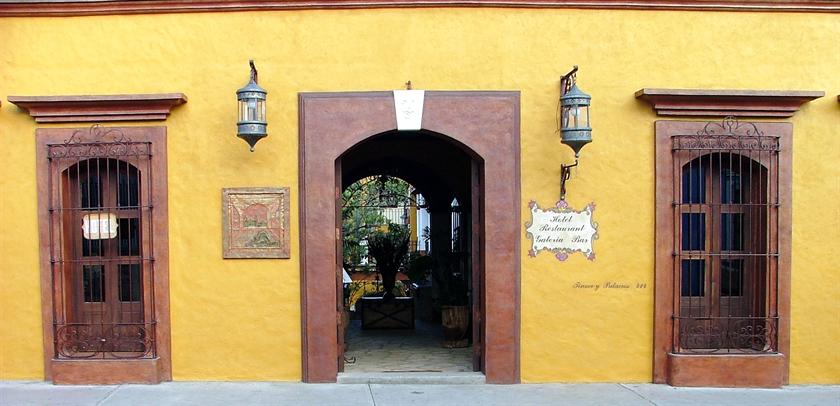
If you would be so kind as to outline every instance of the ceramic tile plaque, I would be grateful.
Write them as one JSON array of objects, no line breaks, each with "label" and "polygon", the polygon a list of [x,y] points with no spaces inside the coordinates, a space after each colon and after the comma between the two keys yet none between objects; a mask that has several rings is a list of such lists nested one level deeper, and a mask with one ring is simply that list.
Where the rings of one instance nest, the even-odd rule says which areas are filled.
[{"label": "ceramic tile plaque", "polygon": [[598,225],[593,219],[595,204],[591,202],[581,210],[575,210],[568,206],[567,202],[561,200],[553,207],[543,209],[533,200],[529,204],[532,220],[526,223],[526,236],[533,241],[528,256],[535,257],[537,253],[544,250],[553,253],[558,260],[565,261],[573,252],[580,252],[589,260],[595,260],[593,243],[598,237]]},{"label": "ceramic tile plaque", "polygon": [[222,193],[223,227],[223,258],[290,258],[289,237],[289,187],[279,188],[225,188]]}]

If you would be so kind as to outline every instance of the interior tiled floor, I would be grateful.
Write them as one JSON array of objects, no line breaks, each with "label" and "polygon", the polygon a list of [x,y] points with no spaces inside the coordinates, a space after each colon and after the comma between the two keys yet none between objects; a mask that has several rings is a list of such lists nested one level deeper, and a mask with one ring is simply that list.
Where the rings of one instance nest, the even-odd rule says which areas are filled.
[{"label": "interior tiled floor", "polygon": [[416,320],[415,330],[362,330],[360,320],[351,320],[348,332],[346,359],[353,362],[345,362],[345,372],[472,372],[472,347],[451,349],[440,347],[443,340],[441,325]]}]

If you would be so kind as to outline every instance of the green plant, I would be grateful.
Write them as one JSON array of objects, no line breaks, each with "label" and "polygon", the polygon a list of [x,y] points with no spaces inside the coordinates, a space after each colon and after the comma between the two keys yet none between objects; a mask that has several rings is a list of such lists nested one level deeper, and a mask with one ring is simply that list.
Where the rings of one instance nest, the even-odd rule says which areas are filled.
[{"label": "green plant", "polygon": [[422,281],[431,272],[434,267],[434,261],[431,256],[418,252],[412,252],[408,255],[406,274],[410,280],[415,282]]},{"label": "green plant", "polygon": [[342,217],[343,263],[345,268],[349,270],[358,268],[370,254],[365,243],[371,233],[388,223],[380,208],[407,204],[411,201],[410,184],[398,178],[387,176],[374,176],[361,179],[347,187],[342,193]]},{"label": "green plant", "polygon": [[407,255],[410,232],[409,227],[389,223],[386,231],[376,231],[368,237],[368,251],[374,259],[376,263],[376,268],[382,277],[382,283],[384,291],[383,298],[394,298],[393,290],[396,280],[396,276]]}]

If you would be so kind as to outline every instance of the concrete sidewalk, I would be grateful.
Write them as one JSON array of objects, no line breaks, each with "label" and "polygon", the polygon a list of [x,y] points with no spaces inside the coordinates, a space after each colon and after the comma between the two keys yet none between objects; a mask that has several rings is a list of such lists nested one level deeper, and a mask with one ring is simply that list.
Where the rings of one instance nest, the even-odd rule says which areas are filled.
[{"label": "concrete sidewalk", "polygon": [[174,405],[302,405],[379,406],[402,405],[452,405],[461,406],[484,405],[605,405],[615,406],[634,405],[793,405],[797,406],[814,405],[840,406],[840,386],[789,386],[782,389],[741,389],[675,388],[663,385],[645,384],[532,384],[510,385],[417,385],[339,384],[197,382],[172,382],[155,385],[77,386],[57,386],[43,382],[0,382],[0,406],[23,405],[153,405],[157,406]]}]

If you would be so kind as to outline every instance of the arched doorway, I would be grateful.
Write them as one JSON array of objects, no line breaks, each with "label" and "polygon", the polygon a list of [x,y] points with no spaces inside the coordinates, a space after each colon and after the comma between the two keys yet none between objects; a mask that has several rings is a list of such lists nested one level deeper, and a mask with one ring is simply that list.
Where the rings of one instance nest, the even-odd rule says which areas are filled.
[{"label": "arched doorway", "polygon": [[[480,179],[484,162],[478,155],[446,136],[425,131],[391,131],[362,141],[339,157],[336,167],[342,181],[343,200],[341,215],[342,229],[343,269],[347,272],[344,295],[337,298],[347,309],[339,330],[339,350],[345,350],[344,364],[338,364],[343,374],[389,372],[457,372],[482,371],[482,292],[480,259],[481,221],[477,208],[481,199]],[[404,247],[406,253],[401,271],[388,272],[390,282],[370,263],[380,261],[366,249],[371,238],[381,238],[396,237],[405,244],[390,245],[382,259],[393,264],[393,253]],[[418,225],[424,217],[427,225],[424,232]],[[397,297],[382,299],[386,291]],[[412,264],[421,264],[411,273]]]},{"label": "arched doorway", "polygon": [[[482,348],[480,365],[489,383],[515,383],[519,381],[519,273],[520,259],[519,92],[425,92],[422,129],[416,136],[436,137],[471,153],[472,161],[484,163],[481,167],[471,166],[471,184],[480,189],[475,203],[478,256],[475,261],[482,278],[484,295],[479,299],[484,316],[479,320]],[[394,131],[396,127],[395,103],[391,92],[369,92],[365,93],[304,93],[299,96],[300,132],[300,176],[302,320],[302,356],[303,380],[307,382],[334,382],[342,359],[337,323],[343,312],[342,304],[337,301],[337,292],[341,287],[340,225],[338,221],[342,186],[341,157],[365,140]]]}]

